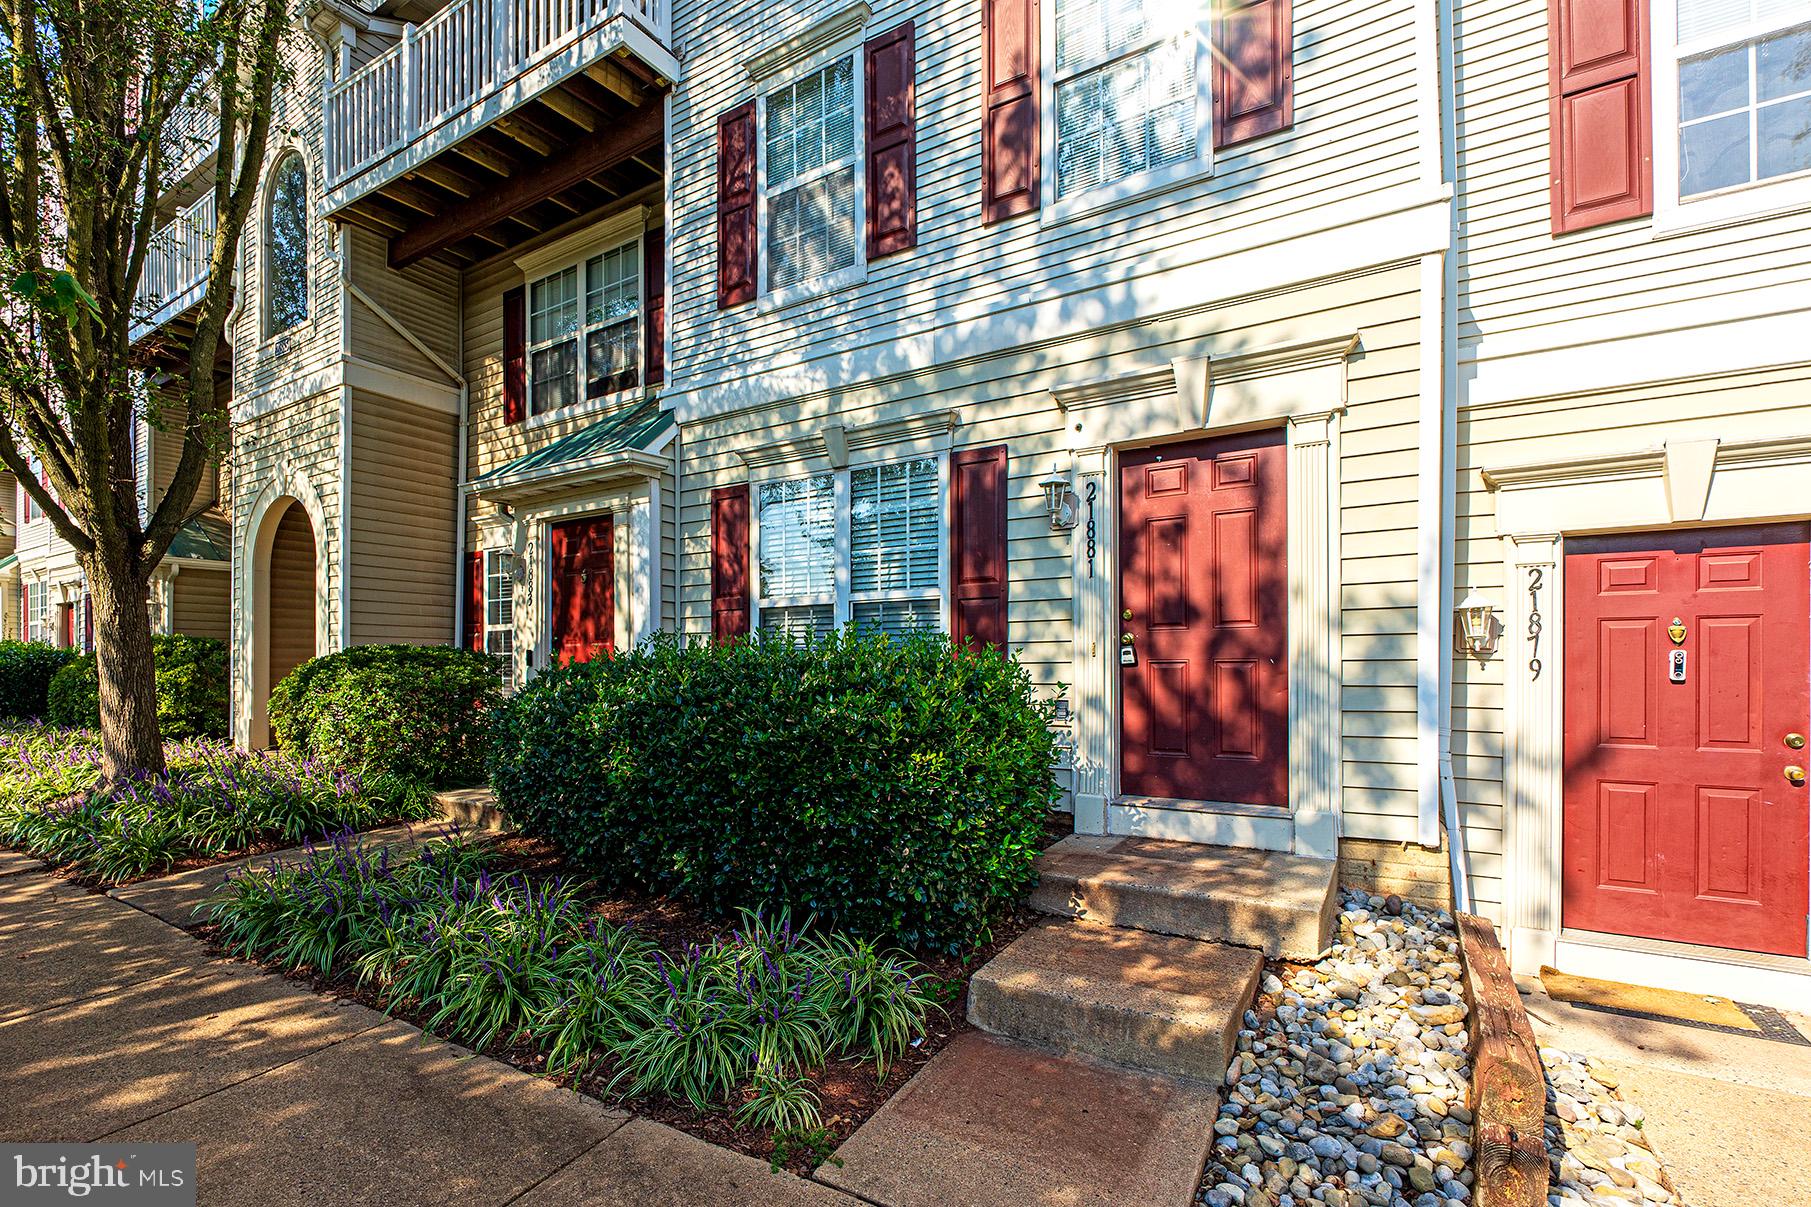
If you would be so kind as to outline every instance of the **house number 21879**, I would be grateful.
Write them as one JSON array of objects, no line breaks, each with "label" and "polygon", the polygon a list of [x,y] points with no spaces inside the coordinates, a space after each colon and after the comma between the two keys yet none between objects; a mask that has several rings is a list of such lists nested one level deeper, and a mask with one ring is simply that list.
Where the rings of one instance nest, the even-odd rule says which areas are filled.
[{"label": "house number 21879", "polygon": [[1544,570],[1540,567],[1531,567],[1528,571],[1529,610],[1526,633],[1529,643],[1530,657],[1527,663],[1531,679],[1539,680],[1543,665],[1539,653],[1543,620],[1540,608],[1539,593],[1544,583]]}]

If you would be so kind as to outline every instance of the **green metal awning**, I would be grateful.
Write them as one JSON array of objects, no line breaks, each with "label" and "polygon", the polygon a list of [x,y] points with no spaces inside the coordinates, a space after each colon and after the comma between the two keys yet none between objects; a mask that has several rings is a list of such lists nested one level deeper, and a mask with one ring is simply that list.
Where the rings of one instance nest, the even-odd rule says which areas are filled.
[{"label": "green metal awning", "polygon": [[19,561],[19,557],[15,554],[0,558],[0,573],[10,570],[17,566]]},{"label": "green metal awning", "polygon": [[671,413],[660,409],[659,398],[651,396],[631,407],[607,416],[555,442],[475,478],[470,485],[479,492],[499,493],[509,488],[541,484],[577,476],[598,477],[619,470],[650,477],[665,461],[658,455],[677,428]]},{"label": "green metal awning", "polygon": [[174,538],[166,556],[175,559],[230,562],[231,526],[225,519],[213,516],[202,516],[184,523]]}]

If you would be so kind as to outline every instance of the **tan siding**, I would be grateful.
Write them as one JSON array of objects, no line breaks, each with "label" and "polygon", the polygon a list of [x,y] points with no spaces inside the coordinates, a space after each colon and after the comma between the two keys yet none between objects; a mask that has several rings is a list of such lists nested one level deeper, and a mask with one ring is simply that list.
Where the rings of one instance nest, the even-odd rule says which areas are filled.
[{"label": "tan siding", "polygon": [[453,416],[384,398],[354,394],[351,449],[351,643],[445,644],[453,640],[455,496],[453,479],[456,421]]},{"label": "tan siding", "polygon": [[230,578],[224,567],[217,571],[185,567],[173,583],[173,605],[172,628],[176,633],[226,641],[230,640]]},{"label": "tan siding", "polygon": [[[454,267],[429,259],[397,272],[387,266],[387,241],[373,233],[356,227],[348,229],[351,246],[351,279],[370,298],[446,364],[456,367],[459,355],[460,274]],[[351,297],[347,311],[351,356],[451,387],[453,383],[444,370],[357,297]]]},{"label": "tan siding", "polygon": [[[340,580],[339,549],[340,503],[339,484],[339,392],[335,389],[235,426],[232,484],[235,561],[241,566],[254,506],[283,467],[305,476],[319,497],[326,530],[326,547],[318,551],[324,565],[329,644],[338,648],[341,613],[337,604]],[[243,573],[233,574],[235,632],[245,633],[248,600],[244,598]]]}]

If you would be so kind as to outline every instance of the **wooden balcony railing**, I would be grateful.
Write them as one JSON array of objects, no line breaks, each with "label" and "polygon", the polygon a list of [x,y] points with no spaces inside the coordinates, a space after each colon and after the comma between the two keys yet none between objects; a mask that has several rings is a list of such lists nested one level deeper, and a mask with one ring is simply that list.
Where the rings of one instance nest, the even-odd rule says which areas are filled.
[{"label": "wooden balcony railing", "polygon": [[216,224],[215,196],[211,190],[159,231],[147,253],[138,293],[140,316],[134,326],[133,338],[147,334],[198,300],[207,276]]},{"label": "wooden balcony railing", "polygon": [[401,41],[327,89],[324,101],[328,188],[332,192],[373,165],[409,147],[418,147],[420,160],[498,115],[523,98],[509,95],[539,68],[620,22],[621,44],[634,49],[650,46],[669,58],[671,0],[457,0],[418,26],[408,25]]}]

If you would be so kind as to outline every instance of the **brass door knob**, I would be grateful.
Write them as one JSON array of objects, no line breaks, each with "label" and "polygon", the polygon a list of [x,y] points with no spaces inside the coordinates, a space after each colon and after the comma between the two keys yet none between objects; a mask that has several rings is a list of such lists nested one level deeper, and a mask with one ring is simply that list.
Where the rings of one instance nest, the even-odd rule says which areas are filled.
[{"label": "brass door knob", "polygon": [[1790,765],[1783,769],[1785,777],[1793,786],[1802,786],[1806,783],[1807,774],[1804,768],[1796,765]]},{"label": "brass door knob", "polygon": [[1784,743],[1788,748],[1796,750],[1803,749],[1806,745],[1806,740],[1805,735],[1794,732],[1786,735],[1784,739]]},{"label": "brass door knob", "polygon": [[1122,634],[1122,645],[1130,645],[1134,644],[1135,640],[1134,634],[1127,632]]}]

